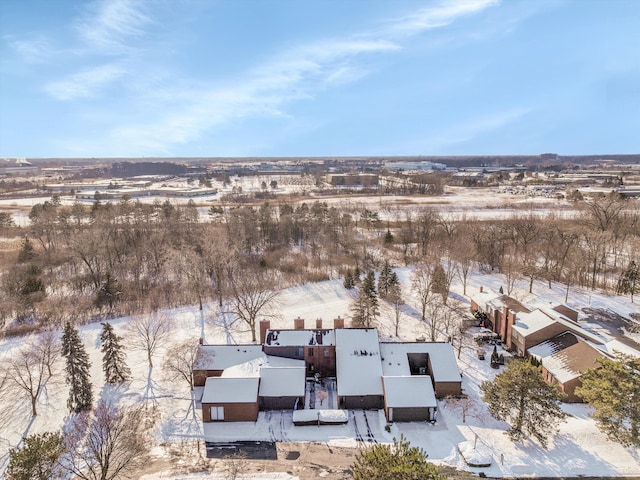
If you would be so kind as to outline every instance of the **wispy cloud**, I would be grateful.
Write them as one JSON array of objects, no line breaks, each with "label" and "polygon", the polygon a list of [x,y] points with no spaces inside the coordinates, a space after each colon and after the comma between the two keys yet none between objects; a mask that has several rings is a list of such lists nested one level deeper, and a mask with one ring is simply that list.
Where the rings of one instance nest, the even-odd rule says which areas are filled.
[{"label": "wispy cloud", "polygon": [[131,42],[144,36],[149,25],[153,23],[151,18],[144,10],[144,2],[129,0],[99,0],[89,4],[77,25],[77,29],[83,39],[91,46],[115,54],[126,52],[131,49]]},{"label": "wispy cloud", "polygon": [[89,98],[95,96],[99,90],[104,88],[125,74],[125,70],[116,64],[107,64],[76,73],[64,80],[51,83],[45,86],[45,91],[58,100],[70,100],[80,98]]},{"label": "wispy cloud", "polygon": [[[329,86],[356,80],[366,73],[355,59],[364,55],[394,51],[401,47],[387,40],[369,40],[355,39],[312,44],[285,52],[249,72],[246,79],[226,87],[193,89],[189,99],[185,99],[180,109],[174,110],[152,123],[122,127],[112,131],[114,144],[124,144],[142,151],[149,150],[167,153],[172,145],[185,143],[198,138],[211,128],[248,117],[281,117],[286,116],[282,109],[293,100],[310,99],[320,90]],[[165,98],[170,97],[166,92],[158,92],[159,97]]]},{"label": "wispy cloud", "polygon": [[436,6],[428,7],[404,16],[394,19],[387,24],[385,30],[388,34],[415,35],[427,30],[447,26],[462,17],[474,14],[493,6],[498,5],[500,0],[450,0],[441,2]]},{"label": "wispy cloud", "polygon": [[48,41],[44,36],[40,35],[34,38],[26,40],[15,40],[8,42],[22,60],[26,63],[33,64],[43,63],[50,59],[52,48]]}]

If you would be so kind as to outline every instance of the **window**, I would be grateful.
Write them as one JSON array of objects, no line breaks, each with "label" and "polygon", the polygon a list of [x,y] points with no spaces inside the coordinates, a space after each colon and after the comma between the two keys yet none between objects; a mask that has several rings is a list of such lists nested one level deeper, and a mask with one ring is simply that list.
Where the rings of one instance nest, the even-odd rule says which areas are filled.
[{"label": "window", "polygon": [[323,353],[324,357],[329,357],[329,351],[328,349],[324,349]]},{"label": "window", "polygon": [[304,351],[303,347],[298,347],[297,352],[297,357],[302,358],[304,358]]},{"label": "window", "polygon": [[314,356],[314,350],[313,348],[309,348],[308,351],[308,355],[310,356]]},{"label": "window", "polygon": [[223,421],[224,419],[224,407],[222,406],[212,406],[211,409],[211,420],[214,421]]}]

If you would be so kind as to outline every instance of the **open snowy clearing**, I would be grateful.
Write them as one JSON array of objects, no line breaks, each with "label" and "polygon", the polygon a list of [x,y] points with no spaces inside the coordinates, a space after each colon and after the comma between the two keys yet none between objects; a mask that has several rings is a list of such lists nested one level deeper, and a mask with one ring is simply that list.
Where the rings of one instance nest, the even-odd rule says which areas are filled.
[{"label": "open snowy clearing", "polygon": [[[451,403],[440,401],[437,423],[394,423],[386,433],[383,411],[349,411],[349,421],[346,425],[293,427],[291,412],[262,412],[256,423],[219,423],[201,424],[199,408],[194,409],[187,383],[166,379],[162,368],[164,351],[154,358],[154,368],[148,368],[144,352],[128,349],[128,362],[133,374],[133,380],[117,388],[103,385],[102,363],[99,338],[102,326],[96,323],[80,327],[80,332],[92,362],[92,375],[96,400],[107,397],[120,402],[145,402],[155,420],[154,431],[156,446],[152,455],[156,460],[169,456],[170,449],[195,440],[223,441],[244,440],[324,442],[329,446],[360,448],[369,441],[389,442],[403,434],[413,445],[422,447],[427,453],[430,461],[496,477],[527,476],[640,476],[640,450],[621,446],[606,439],[589,417],[588,406],[565,404],[565,411],[570,415],[547,450],[532,442],[514,445],[504,433],[509,425],[491,418],[479,396],[479,384],[497,373],[489,364],[476,358],[474,344],[462,350],[459,367],[463,375],[463,387],[473,405],[463,424],[461,410]],[[279,297],[278,316],[271,320],[272,328],[292,328],[294,318],[300,316],[310,323],[320,317],[328,324],[339,315],[348,319],[351,296],[338,279],[284,290]],[[20,401],[14,404],[4,395],[0,400],[0,407],[12,407],[11,421],[2,424],[0,463],[2,470],[6,469],[9,448],[16,446],[23,435],[60,429],[69,418],[66,409],[67,386],[62,381],[50,382],[46,393],[40,397],[38,416],[32,421],[28,402]],[[174,323],[172,343],[189,338],[196,342],[203,334],[207,343],[245,343],[250,341],[250,332],[228,327],[228,322],[212,304],[201,315],[195,306],[166,311]],[[409,297],[403,312],[399,338],[393,337],[392,311],[384,304],[377,327],[383,340],[414,340],[427,333],[426,325],[420,323],[415,301]],[[572,307],[608,308],[626,316],[639,309],[626,297],[607,297],[596,292],[571,289],[567,304]],[[563,303],[565,286],[535,283],[533,295],[526,293],[524,280],[513,296],[530,305],[547,305],[551,302]],[[484,468],[468,468],[456,447],[463,442],[473,442],[492,456],[492,466]],[[468,282],[467,292],[477,292],[481,284],[497,291],[504,281],[499,275],[483,275],[475,271]],[[178,475],[170,469],[140,477],[194,480],[203,477],[193,474]],[[22,345],[25,339],[14,338],[0,340],[0,359]],[[118,335],[127,336],[126,326],[132,319],[127,317],[111,320]],[[397,269],[405,292],[409,292],[411,268]],[[454,281],[451,295],[468,303],[459,281]],[[182,462],[187,468],[196,454],[187,452]],[[280,476],[250,477],[291,479],[297,477],[284,473]],[[291,471],[293,462],[289,460],[281,471]]]}]

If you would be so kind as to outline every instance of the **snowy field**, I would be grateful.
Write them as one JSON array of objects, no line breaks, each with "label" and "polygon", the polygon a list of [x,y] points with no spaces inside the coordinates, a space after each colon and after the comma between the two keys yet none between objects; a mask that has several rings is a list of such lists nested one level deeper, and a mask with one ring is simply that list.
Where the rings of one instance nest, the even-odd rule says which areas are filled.
[{"label": "snowy field", "polygon": [[[268,183],[273,179],[279,182],[277,189],[269,191],[283,197],[286,202],[293,196],[295,204],[319,201],[359,214],[365,208],[378,213],[380,219],[384,221],[402,218],[408,213],[418,215],[426,206],[440,212],[449,220],[473,219],[484,220],[498,219],[521,213],[547,218],[551,213],[559,218],[574,218],[579,212],[571,203],[565,200],[537,196],[515,195],[492,188],[480,188],[446,187],[444,195],[430,196],[362,196],[345,191],[344,195],[327,197],[316,193],[307,193],[311,189],[300,176],[290,178],[274,176],[276,177],[234,177],[231,184],[224,186],[219,182],[213,182],[213,188],[218,189],[218,194],[186,198],[159,196],[136,197],[132,200],[146,203],[163,202],[167,200],[175,205],[183,205],[192,200],[196,203],[201,219],[208,219],[208,210],[210,206],[220,204],[221,196],[232,192],[233,188],[240,188],[244,193],[262,191],[261,181]],[[28,217],[29,209],[36,204],[51,200],[51,195],[26,198],[0,199],[0,210],[11,214],[16,225],[27,226],[30,222]],[[76,202],[75,197],[62,194],[59,198],[62,205],[69,206]],[[186,181],[179,181],[168,185],[175,188],[187,187]],[[86,205],[91,205],[94,200],[79,200]],[[160,184],[154,185],[148,188],[160,188]],[[118,203],[118,199],[110,202]],[[298,197],[304,193],[304,198]]]},{"label": "snowy field", "polygon": [[[128,349],[128,361],[133,373],[133,380],[117,388],[103,385],[99,336],[102,328],[98,323],[80,327],[81,335],[91,359],[95,398],[109,397],[122,403],[145,402],[155,420],[154,431],[156,447],[152,456],[166,459],[172,446],[199,439],[219,441],[246,440],[285,441],[317,441],[337,446],[359,448],[371,441],[388,442],[402,434],[414,445],[422,447],[433,463],[446,464],[492,477],[533,476],[640,476],[640,450],[624,447],[607,440],[588,416],[589,408],[583,405],[564,405],[568,418],[547,450],[530,441],[519,444],[512,443],[504,433],[509,425],[491,418],[479,396],[479,383],[493,378],[497,371],[489,367],[489,360],[478,361],[471,341],[463,351],[458,365],[463,375],[463,389],[470,397],[472,406],[463,424],[460,408],[440,400],[437,423],[395,423],[387,433],[383,411],[350,411],[347,425],[293,427],[291,412],[261,412],[256,423],[201,423],[199,408],[194,409],[187,383],[167,379],[162,369],[164,350],[154,358],[154,368],[148,368],[144,352]],[[270,321],[273,328],[293,328],[293,318],[300,316],[310,325],[320,316],[327,326],[338,315],[348,319],[351,297],[339,279],[287,289],[279,297],[278,316]],[[10,422],[0,424],[0,472],[6,468],[9,448],[16,446],[23,435],[60,429],[68,419],[66,408],[67,387],[63,381],[49,384],[47,391],[39,400],[39,415],[32,421],[28,403],[0,396],[0,407],[12,408]],[[208,306],[202,317],[195,306],[165,312],[173,319],[172,342],[190,338],[195,342],[204,333],[206,343],[242,343],[251,341],[249,332],[228,328],[226,319],[217,312],[215,306]],[[426,325],[420,323],[416,300],[409,298],[403,312],[399,338],[393,336],[392,311],[386,305],[382,307],[378,327],[382,339],[415,341],[416,337],[427,334]],[[609,308],[625,316],[639,309],[626,297],[607,297],[594,292],[571,289],[568,305],[578,309],[585,306]],[[551,302],[563,303],[565,286],[555,284],[551,290],[544,283],[535,283],[533,295],[525,293],[527,286],[523,280],[513,296],[530,305],[547,305]],[[457,449],[458,443],[470,442],[493,459],[491,467],[470,469],[466,466]],[[487,276],[474,271],[467,286],[467,292],[477,292],[481,285],[497,290],[505,281],[499,275]],[[154,478],[197,480],[205,477],[197,474],[174,475],[167,471],[144,475],[143,480]],[[0,360],[22,344],[23,338],[0,340]],[[130,317],[111,320],[118,335],[126,336]],[[411,268],[397,269],[405,291],[409,293]],[[460,282],[454,281],[451,296],[467,303]],[[250,478],[273,479],[295,479],[290,474],[264,474]],[[618,345],[614,341],[607,346],[613,350]],[[58,378],[63,379],[60,361]]]}]

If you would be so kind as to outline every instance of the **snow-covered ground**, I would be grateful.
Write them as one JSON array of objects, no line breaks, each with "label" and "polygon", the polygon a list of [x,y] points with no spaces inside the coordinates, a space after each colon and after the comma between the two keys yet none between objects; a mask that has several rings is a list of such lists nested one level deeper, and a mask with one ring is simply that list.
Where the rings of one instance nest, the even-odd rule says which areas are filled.
[{"label": "snow-covered ground", "polygon": [[[462,410],[454,402],[440,401],[437,423],[395,423],[387,433],[383,411],[350,411],[348,424],[332,426],[293,426],[291,412],[261,412],[256,423],[211,423],[203,426],[198,408],[194,409],[187,383],[167,379],[162,369],[164,349],[154,359],[154,368],[148,368],[144,352],[128,349],[128,361],[133,373],[133,380],[117,388],[103,385],[99,336],[102,327],[97,323],[80,327],[80,332],[92,362],[92,372],[95,398],[107,397],[123,402],[146,402],[155,418],[156,456],[167,455],[169,446],[206,437],[210,440],[322,441],[330,445],[360,447],[370,438],[380,442],[390,442],[402,434],[414,445],[422,447],[434,463],[450,465],[495,477],[526,476],[623,476],[640,475],[640,450],[621,446],[606,439],[589,416],[589,407],[582,405],[564,405],[569,416],[547,450],[531,441],[514,445],[504,433],[508,425],[489,416],[479,394],[479,384],[495,375],[497,371],[489,367],[489,360],[477,360],[472,342],[462,352],[459,364],[463,377],[463,387],[470,399],[466,422],[462,422]],[[315,325],[315,319],[321,317],[328,327],[337,316],[349,318],[350,293],[343,288],[340,280],[334,280],[286,289],[279,296],[278,317],[271,320],[272,328],[292,328],[294,317],[306,318],[308,328]],[[32,421],[28,402],[21,401],[14,405],[9,423],[0,423],[0,472],[6,468],[8,449],[17,445],[23,435],[60,429],[68,419],[66,408],[67,387],[63,382],[51,383],[46,394],[39,399],[39,415]],[[165,312],[173,319],[172,343],[190,337],[195,343],[203,332],[207,343],[242,343],[251,341],[249,332],[228,328],[224,318],[213,305],[207,307],[202,318],[196,307],[186,307]],[[394,337],[391,308],[383,305],[378,326],[381,337],[386,340],[413,340],[427,332],[426,326],[420,323],[416,300],[409,298],[404,308],[398,337]],[[608,308],[626,316],[639,309],[626,297],[607,297],[596,292],[572,289],[567,304],[576,308],[588,306]],[[524,281],[513,295],[525,303],[543,305],[564,300],[564,286],[535,283],[534,294],[525,293],[527,286]],[[492,466],[485,468],[468,468],[456,447],[463,442],[473,442],[483,453],[492,456]],[[505,280],[498,275],[490,276],[472,272],[466,292],[477,292],[482,284],[497,291]],[[0,343],[0,360],[24,343],[24,339],[2,339]],[[129,336],[126,327],[132,321],[129,317],[111,320],[118,335]],[[197,480],[203,477],[195,474],[173,476],[168,473],[158,472],[141,478],[167,478]],[[398,269],[405,292],[409,292],[411,268]],[[452,296],[468,303],[458,280],[453,283]],[[1,395],[0,407],[10,405],[11,400]],[[293,479],[289,474],[278,476],[251,477]]]}]

